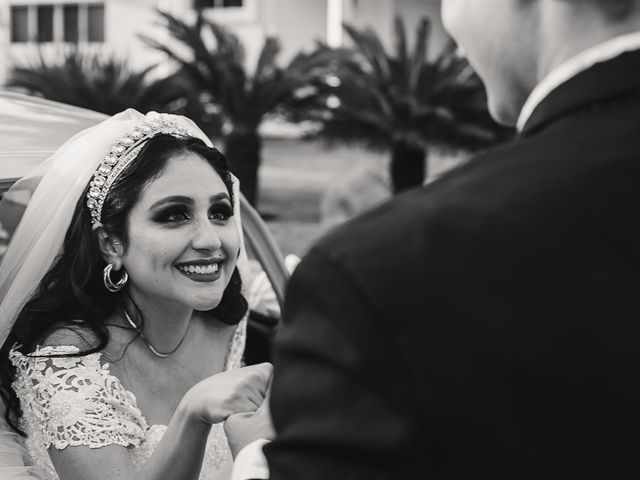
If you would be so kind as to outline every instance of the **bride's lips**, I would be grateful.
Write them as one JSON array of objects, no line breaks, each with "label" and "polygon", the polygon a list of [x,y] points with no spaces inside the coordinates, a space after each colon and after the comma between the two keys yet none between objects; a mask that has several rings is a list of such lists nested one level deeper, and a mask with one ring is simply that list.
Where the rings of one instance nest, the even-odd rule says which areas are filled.
[{"label": "bride's lips", "polygon": [[198,282],[211,282],[220,278],[223,263],[225,259],[219,258],[216,259],[200,260],[181,263],[175,265],[176,269],[183,275],[191,280]]}]

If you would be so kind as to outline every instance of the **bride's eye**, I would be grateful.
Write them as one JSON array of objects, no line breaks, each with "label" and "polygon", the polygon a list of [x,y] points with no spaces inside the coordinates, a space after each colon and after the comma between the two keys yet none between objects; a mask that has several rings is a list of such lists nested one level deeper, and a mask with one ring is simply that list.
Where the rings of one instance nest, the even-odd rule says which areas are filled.
[{"label": "bride's eye", "polygon": [[231,206],[227,203],[219,203],[214,205],[210,208],[209,215],[210,220],[214,221],[217,223],[226,223],[229,218],[233,216],[233,210]]},{"label": "bride's eye", "polygon": [[183,207],[172,207],[162,210],[153,216],[153,220],[158,223],[162,223],[167,224],[176,223],[185,221],[191,218],[189,212]]}]

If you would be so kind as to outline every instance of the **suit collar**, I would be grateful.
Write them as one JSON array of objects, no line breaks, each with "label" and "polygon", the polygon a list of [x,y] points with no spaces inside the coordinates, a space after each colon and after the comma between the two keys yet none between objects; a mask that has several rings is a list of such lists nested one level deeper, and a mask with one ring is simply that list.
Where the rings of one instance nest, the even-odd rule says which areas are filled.
[{"label": "suit collar", "polygon": [[534,89],[522,110],[518,123],[518,128],[523,134],[527,134],[553,120],[575,110],[585,108],[592,104],[625,96],[640,92],[640,32],[610,40],[584,52],[566,62],[553,71]]}]

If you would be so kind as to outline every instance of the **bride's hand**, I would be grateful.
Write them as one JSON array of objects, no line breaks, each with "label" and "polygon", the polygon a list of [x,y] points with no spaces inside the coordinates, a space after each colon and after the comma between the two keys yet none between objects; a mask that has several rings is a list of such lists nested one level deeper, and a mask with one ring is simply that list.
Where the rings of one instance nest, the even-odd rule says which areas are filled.
[{"label": "bride's hand", "polygon": [[273,367],[268,362],[256,365],[232,370],[209,377],[192,387],[184,396],[183,401],[188,411],[199,420],[206,424],[213,424],[222,422],[231,415],[241,412],[255,412],[263,403],[271,376]]},{"label": "bride's hand", "polygon": [[250,412],[237,413],[228,417],[224,423],[224,427],[228,443],[234,459],[243,447],[254,441],[260,439],[272,440],[275,436],[269,407],[270,395],[270,386],[262,405],[256,411]]}]

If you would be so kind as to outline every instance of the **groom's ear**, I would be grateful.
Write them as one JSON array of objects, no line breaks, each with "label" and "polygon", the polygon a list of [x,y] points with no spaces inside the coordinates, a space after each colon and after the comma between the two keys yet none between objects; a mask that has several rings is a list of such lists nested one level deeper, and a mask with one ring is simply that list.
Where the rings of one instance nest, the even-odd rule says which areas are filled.
[{"label": "groom's ear", "polygon": [[105,261],[105,262],[114,264],[114,270],[119,270],[122,264],[122,257],[124,254],[124,247],[121,241],[114,236],[107,233],[103,227],[100,227],[95,230],[100,250]]}]

